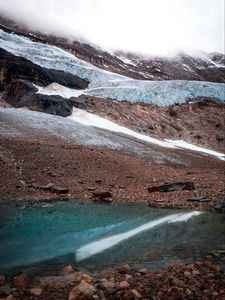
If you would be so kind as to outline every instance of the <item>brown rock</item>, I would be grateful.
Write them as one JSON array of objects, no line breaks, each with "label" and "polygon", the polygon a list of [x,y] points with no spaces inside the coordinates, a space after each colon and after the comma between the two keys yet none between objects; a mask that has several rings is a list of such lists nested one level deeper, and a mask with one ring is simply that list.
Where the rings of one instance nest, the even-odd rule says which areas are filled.
[{"label": "brown rock", "polygon": [[148,189],[149,193],[158,192],[169,192],[179,190],[179,189],[184,190],[193,190],[195,189],[194,184],[195,183],[191,182],[187,181],[189,182],[178,182],[170,183],[158,186],[149,187]]},{"label": "brown rock", "polygon": [[143,268],[139,270],[138,269],[138,273],[142,274],[143,275],[148,273],[148,269],[147,268]]},{"label": "brown rock", "polygon": [[130,271],[130,266],[127,264],[123,264],[117,267],[117,271],[122,274],[125,274]]},{"label": "brown rock", "polygon": [[119,287],[122,289],[128,289],[130,286],[128,282],[127,281],[123,281],[119,283]]},{"label": "brown rock", "polygon": [[15,286],[22,287],[27,287],[29,285],[30,281],[30,280],[27,274],[26,273],[22,273],[19,275],[14,277],[13,279],[13,283]]},{"label": "brown rock", "polygon": [[29,292],[33,295],[36,296],[40,296],[42,294],[43,290],[40,288],[31,288],[30,290],[29,288]]},{"label": "brown rock", "polygon": [[44,289],[47,287],[57,290],[63,288],[68,285],[74,285],[78,280],[76,273],[65,273],[65,274],[58,276],[53,276],[37,277],[35,280],[35,285],[38,286],[39,286]]},{"label": "brown rock", "polygon": [[125,274],[125,279],[128,280],[132,278],[132,275],[128,274]]},{"label": "brown rock", "polygon": [[100,288],[107,291],[112,290],[115,286],[115,282],[112,280],[110,280],[102,279],[99,285]]},{"label": "brown rock", "polygon": [[184,275],[185,277],[190,278],[192,274],[190,273],[192,272],[186,271],[185,270]]},{"label": "brown rock", "polygon": [[192,291],[190,289],[186,289],[185,291],[185,295],[188,297],[190,297],[192,295]]},{"label": "brown rock", "polygon": [[108,191],[93,191],[92,193],[94,198],[104,199],[107,198],[112,197],[112,194]]},{"label": "brown rock", "polygon": [[61,194],[65,194],[69,193],[69,189],[65,187],[55,186],[54,185],[51,189],[51,191],[57,193]]},{"label": "brown rock", "polygon": [[74,287],[71,291],[69,295],[69,296],[68,300],[88,300],[95,294],[96,290],[94,286],[87,283],[87,282],[84,281],[79,284],[79,285]]},{"label": "brown rock", "polygon": [[61,273],[73,273],[74,271],[73,267],[70,265],[66,266],[61,270]]},{"label": "brown rock", "polygon": [[135,297],[139,298],[140,300],[142,298],[141,294],[135,289],[132,289],[131,291]]},{"label": "brown rock", "polygon": [[77,273],[73,273],[76,275],[77,281],[84,281],[89,283],[92,282],[93,278],[93,277],[87,274],[82,273],[78,272],[75,272]]},{"label": "brown rock", "polygon": [[135,295],[130,291],[129,291],[123,295],[123,300],[134,300],[135,299]]},{"label": "brown rock", "polygon": [[5,276],[1,275],[0,278],[0,286],[5,284]]},{"label": "brown rock", "polygon": [[5,298],[3,299],[6,300],[16,300],[11,294],[9,295]]}]

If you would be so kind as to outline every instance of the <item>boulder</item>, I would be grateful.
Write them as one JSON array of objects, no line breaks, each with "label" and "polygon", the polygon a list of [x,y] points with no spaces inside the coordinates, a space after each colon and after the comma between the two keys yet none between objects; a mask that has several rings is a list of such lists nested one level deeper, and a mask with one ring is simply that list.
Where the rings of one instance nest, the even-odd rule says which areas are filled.
[{"label": "boulder", "polygon": [[5,284],[5,276],[1,275],[0,276],[0,286]]},{"label": "boulder", "polygon": [[69,296],[68,300],[89,300],[93,298],[91,297],[95,294],[96,290],[94,286],[84,281],[82,281],[79,285],[74,287],[71,291],[69,295]]},{"label": "boulder", "polygon": [[51,191],[57,193],[61,194],[65,194],[69,193],[69,189],[65,187],[55,186],[54,185],[51,189]]},{"label": "boulder", "polygon": [[13,285],[19,287],[27,287],[29,285],[30,281],[30,279],[26,273],[22,273],[19,275],[14,277],[13,280]]},{"label": "boulder", "polygon": [[102,279],[99,285],[99,287],[100,289],[108,291],[113,289],[115,286],[115,282],[112,280],[110,280]]},{"label": "boulder", "polygon": [[43,289],[49,287],[49,288],[58,290],[59,289],[67,287],[65,286],[73,285],[78,282],[78,279],[76,274],[74,273],[64,273],[66,274],[55,276],[50,276],[40,277],[36,277],[32,283],[33,284]]},{"label": "boulder", "polygon": [[119,283],[119,287],[122,289],[128,289],[130,286],[128,282],[127,281],[123,281]]},{"label": "boulder", "polygon": [[129,272],[131,269],[129,265],[127,264],[123,264],[117,267],[117,271],[122,274],[125,274],[129,273]]},{"label": "boulder", "polygon": [[40,296],[42,294],[43,290],[40,288],[32,288],[30,289],[29,290],[30,294],[34,295],[35,296]]},{"label": "boulder", "polygon": [[74,271],[73,267],[70,265],[68,265],[64,267],[61,271],[61,273],[73,273]]},{"label": "boulder", "polygon": [[168,183],[163,185],[150,187],[148,189],[149,193],[158,192],[169,192],[179,190],[195,190],[194,183],[189,181],[187,182],[178,182]]},{"label": "boulder", "polygon": [[131,291],[134,296],[139,299],[143,298],[142,297],[140,293],[135,289],[132,289]]},{"label": "boulder", "polygon": [[143,268],[139,270],[138,269],[138,273],[142,274],[143,275],[148,273],[148,269],[147,268]]},{"label": "boulder", "polygon": [[112,197],[112,196],[111,192],[107,191],[100,191],[94,190],[96,191],[92,191],[93,197],[96,198],[100,199],[102,200],[107,198]]},{"label": "boulder", "polygon": [[53,95],[37,94],[37,88],[35,88],[31,82],[24,80],[19,79],[11,82],[7,87],[4,93],[4,100],[12,106],[17,108],[22,107],[26,107],[30,109],[39,111],[55,115],[66,117],[72,114],[73,108],[75,101],[75,99],[72,100],[63,98],[63,97],[57,95]]}]

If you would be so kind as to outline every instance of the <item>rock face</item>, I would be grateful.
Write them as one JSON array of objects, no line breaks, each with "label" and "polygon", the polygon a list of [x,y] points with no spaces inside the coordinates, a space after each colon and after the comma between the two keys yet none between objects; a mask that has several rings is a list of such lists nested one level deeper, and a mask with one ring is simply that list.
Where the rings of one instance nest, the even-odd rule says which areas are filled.
[{"label": "rock face", "polygon": [[24,58],[16,56],[5,50],[0,48],[0,89],[3,90],[12,80],[19,79],[27,80],[39,85],[44,85],[45,86],[55,82],[70,88],[83,89],[87,88],[88,84],[86,81],[76,76],[66,72],[62,71],[43,68],[39,66]]},{"label": "rock face", "polygon": [[31,82],[21,79],[13,80],[7,87],[4,94],[4,100],[11,105],[17,108],[22,107],[27,107],[31,109],[47,113],[54,115],[57,115],[65,117],[71,115],[74,105],[75,107],[84,108],[85,106],[85,101],[80,100],[73,97],[70,99],[66,99],[60,96],[54,95],[49,96],[49,95],[40,94],[36,94],[37,89]]}]

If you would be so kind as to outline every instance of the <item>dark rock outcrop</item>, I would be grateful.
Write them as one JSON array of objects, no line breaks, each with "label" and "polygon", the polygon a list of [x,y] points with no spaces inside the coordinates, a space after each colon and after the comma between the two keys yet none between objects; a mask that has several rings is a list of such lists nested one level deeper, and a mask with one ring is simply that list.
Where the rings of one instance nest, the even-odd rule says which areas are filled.
[{"label": "dark rock outcrop", "polygon": [[31,82],[24,80],[13,80],[7,87],[4,94],[4,100],[16,108],[23,107],[55,115],[66,117],[72,114],[73,107],[83,108],[84,110],[86,104],[85,100],[78,99],[74,97],[70,98],[71,99],[66,99],[60,96],[54,95],[50,95],[52,96],[41,94],[37,94],[37,89]]},{"label": "dark rock outcrop", "polygon": [[3,90],[12,80],[19,79],[27,80],[39,85],[44,86],[48,85],[54,82],[56,82],[67,87],[71,88],[80,89],[84,89],[88,87],[88,82],[83,79],[79,78],[79,77],[63,71],[43,68],[24,58],[16,56],[9,52],[5,50],[0,48],[0,90]]},{"label": "dark rock outcrop", "polygon": [[175,183],[171,183],[158,186],[149,187],[148,189],[149,193],[158,192],[169,192],[179,190],[179,189],[184,190],[193,190],[195,189],[194,184],[193,182],[173,182]]}]

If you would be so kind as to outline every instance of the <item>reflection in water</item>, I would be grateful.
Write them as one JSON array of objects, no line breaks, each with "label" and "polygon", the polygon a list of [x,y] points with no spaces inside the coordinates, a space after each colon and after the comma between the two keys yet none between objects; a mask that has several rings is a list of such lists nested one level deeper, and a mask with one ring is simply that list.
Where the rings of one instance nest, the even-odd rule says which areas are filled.
[{"label": "reflection in water", "polygon": [[[25,206],[1,206],[0,215],[0,273],[5,273],[18,267],[27,266],[35,264],[44,265],[45,269],[54,270],[65,264],[74,264],[78,268],[83,268],[93,271],[125,262],[137,264],[158,262],[162,264],[166,261],[176,258],[188,258],[195,257],[200,258],[209,252],[225,244],[225,221],[223,216],[209,213],[190,212],[179,210],[152,209],[143,205],[132,206],[118,205],[83,204],[77,201],[72,201],[64,203],[60,202],[51,205],[39,204]],[[76,256],[76,262],[74,258],[74,252]]]},{"label": "reflection in water", "polygon": [[173,214],[147,223],[136,228],[123,233],[111,236],[89,244],[82,247],[76,251],[76,260],[79,261],[85,259],[112,247],[123,241],[132,237],[142,232],[153,228],[159,225],[166,223],[171,223],[187,221],[190,218],[198,215],[202,213],[195,211],[197,212]]}]

